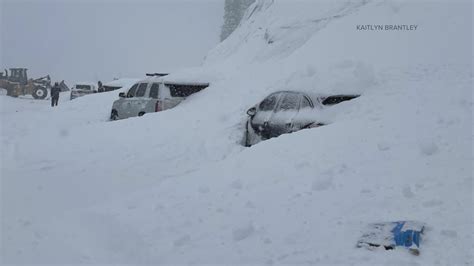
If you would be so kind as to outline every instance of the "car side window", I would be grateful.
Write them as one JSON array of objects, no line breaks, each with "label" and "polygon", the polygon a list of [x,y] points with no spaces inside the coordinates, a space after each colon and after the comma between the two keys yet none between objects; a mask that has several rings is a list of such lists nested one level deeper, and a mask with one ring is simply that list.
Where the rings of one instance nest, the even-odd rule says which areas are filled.
[{"label": "car side window", "polygon": [[149,97],[151,98],[158,99],[159,84],[157,83],[153,83],[150,89],[150,92]]},{"label": "car side window", "polygon": [[127,94],[127,97],[134,97],[135,95],[136,89],[137,91],[138,84],[136,84],[132,86],[129,90]]},{"label": "car side window", "polygon": [[300,108],[302,109],[307,108],[311,108],[311,105],[309,101],[306,97],[302,97],[301,107]]},{"label": "car side window", "polygon": [[144,97],[146,90],[148,84],[146,83],[142,83],[140,84],[139,84],[138,88],[135,94],[135,97]]},{"label": "car side window", "polygon": [[277,102],[278,96],[277,94],[273,94],[264,99],[259,105],[259,110],[264,111],[269,111],[273,110]]}]

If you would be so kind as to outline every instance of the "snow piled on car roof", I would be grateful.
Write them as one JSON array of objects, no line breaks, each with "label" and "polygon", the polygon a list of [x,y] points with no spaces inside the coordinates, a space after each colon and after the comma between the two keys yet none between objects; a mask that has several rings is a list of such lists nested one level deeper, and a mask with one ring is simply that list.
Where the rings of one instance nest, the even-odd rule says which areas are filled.
[{"label": "snow piled on car roof", "polygon": [[[50,108],[47,102],[32,105],[15,98],[0,96],[2,117],[2,258],[4,262],[58,264],[187,264],[386,265],[472,265],[472,119],[471,2],[385,1],[263,1],[253,4],[236,31],[210,53],[201,68],[184,70],[169,77],[199,79],[210,83],[209,87],[189,97],[173,109],[115,122],[106,122],[113,100],[117,99],[117,92],[101,93],[60,104],[58,108]],[[246,148],[241,145],[248,109],[272,92],[280,90],[307,90],[323,94],[361,93],[359,98],[329,107],[325,111],[331,123],[325,126],[283,135]],[[413,256],[403,250],[390,251],[357,249],[356,243],[368,223],[414,219],[427,223],[426,237],[421,240],[420,256]],[[360,31],[356,25],[375,24],[418,24],[417,31]]]},{"label": "snow piled on car roof", "polygon": [[180,71],[175,73],[171,73],[165,76],[151,76],[141,80],[138,82],[154,82],[158,83],[179,84],[202,85],[207,85],[213,81],[215,81],[217,77],[214,73],[210,73],[201,68],[191,68],[187,69],[184,69]]}]

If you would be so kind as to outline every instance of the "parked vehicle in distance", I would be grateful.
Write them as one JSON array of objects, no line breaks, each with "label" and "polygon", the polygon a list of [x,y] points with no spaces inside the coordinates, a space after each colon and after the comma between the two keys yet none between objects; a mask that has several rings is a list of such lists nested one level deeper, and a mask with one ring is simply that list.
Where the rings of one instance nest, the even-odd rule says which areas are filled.
[{"label": "parked vehicle in distance", "polygon": [[306,93],[294,91],[279,91],[271,94],[258,104],[248,110],[247,113],[249,117],[247,121],[244,139],[244,144],[248,147],[267,139],[280,136],[281,134],[290,133],[303,129],[317,127],[324,125],[321,121],[316,121],[314,114],[314,109],[321,109],[329,105],[333,105],[359,97],[359,95],[334,95],[330,96],[312,95]]},{"label": "parked vehicle in distance", "polygon": [[124,92],[131,88],[134,84],[140,80],[141,79],[129,78],[121,78],[119,79],[115,79],[111,81],[107,82],[103,84],[104,92],[114,91],[119,90],[120,92]]},{"label": "parked vehicle in distance", "polygon": [[[98,88],[96,84],[91,82],[83,82],[75,84],[71,90],[71,95],[70,99],[72,100],[76,98],[89,94],[96,93],[98,92]],[[105,92],[123,89],[128,89],[140,79],[124,78],[120,79],[116,79],[107,83],[103,84],[104,92]]]},{"label": "parked vehicle in distance", "polygon": [[209,83],[191,82],[185,82],[165,81],[161,78],[153,77],[134,84],[128,91],[119,93],[120,98],[113,103],[110,118],[110,120],[115,120],[138,116],[141,116],[147,113],[157,112],[173,108],[190,95],[200,91],[209,86]]},{"label": "parked vehicle in distance", "polygon": [[81,83],[76,83],[71,89],[70,100],[86,95],[94,93],[97,93],[97,87],[93,83],[87,82],[79,82]]},{"label": "parked vehicle in distance", "polygon": [[120,79],[116,79],[109,82],[107,82],[103,84],[104,92],[107,92],[117,90],[124,88],[127,89],[129,88],[139,80],[139,79],[122,78]]}]

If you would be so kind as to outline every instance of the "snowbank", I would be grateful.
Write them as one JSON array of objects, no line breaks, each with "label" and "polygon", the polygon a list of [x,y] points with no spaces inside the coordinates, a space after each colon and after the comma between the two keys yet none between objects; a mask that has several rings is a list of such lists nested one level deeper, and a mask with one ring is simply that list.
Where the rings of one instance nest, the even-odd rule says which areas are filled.
[{"label": "snowbank", "polygon": [[[317,2],[258,1],[247,11],[246,19],[234,33],[211,52],[202,68],[183,70],[174,77],[199,77],[212,84],[208,88],[192,96],[173,109],[126,120],[106,122],[110,106],[117,92],[89,95],[53,108],[1,96],[2,190],[2,257],[5,262],[32,263],[229,264],[406,264],[441,265],[472,264],[472,96],[472,84],[470,3],[339,1],[321,4]],[[361,97],[332,107],[328,110],[333,121],[332,125],[281,136],[247,148],[240,146],[246,117],[245,111],[271,92],[284,89],[304,90],[316,93],[361,93]],[[374,252],[354,247],[367,223],[403,219],[425,221],[428,227],[418,258],[402,250]],[[411,32],[358,31],[357,24],[382,24],[418,24],[418,30]]]}]

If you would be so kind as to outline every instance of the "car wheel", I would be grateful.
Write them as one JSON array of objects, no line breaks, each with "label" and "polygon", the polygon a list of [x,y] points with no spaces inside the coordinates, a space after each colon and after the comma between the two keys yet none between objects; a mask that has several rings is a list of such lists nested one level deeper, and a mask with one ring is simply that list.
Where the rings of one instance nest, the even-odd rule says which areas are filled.
[{"label": "car wheel", "polygon": [[46,98],[48,94],[48,90],[45,88],[40,86],[36,86],[38,87],[35,87],[33,92],[32,95],[34,99],[44,99]]},{"label": "car wheel", "polygon": [[118,119],[118,112],[116,110],[112,110],[111,113],[110,120],[114,120],[113,121]]},{"label": "car wheel", "polygon": [[137,115],[139,116],[143,116],[145,113],[146,112],[141,112]]}]

